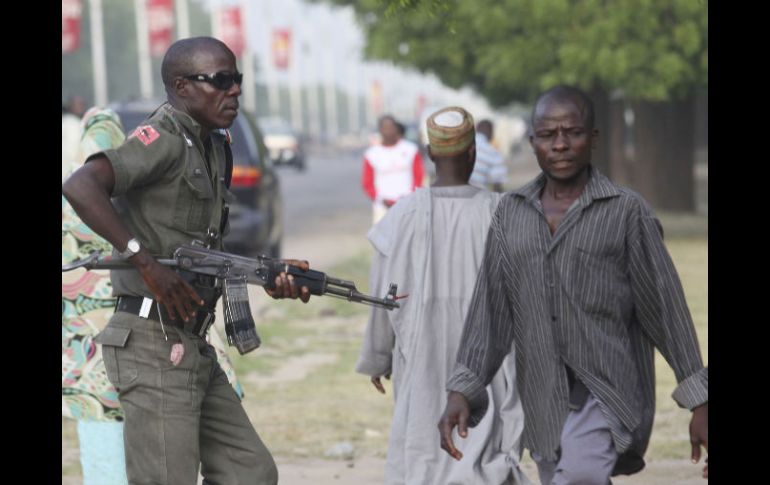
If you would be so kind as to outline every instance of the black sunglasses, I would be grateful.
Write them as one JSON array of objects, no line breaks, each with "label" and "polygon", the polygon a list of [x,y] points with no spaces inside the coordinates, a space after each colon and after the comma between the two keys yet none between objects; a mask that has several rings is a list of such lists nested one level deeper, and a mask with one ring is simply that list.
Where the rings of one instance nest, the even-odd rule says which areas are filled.
[{"label": "black sunglasses", "polygon": [[235,84],[241,85],[243,77],[243,74],[238,72],[233,73],[225,71],[221,71],[213,74],[195,74],[182,76],[183,78],[195,81],[206,82],[212,85],[219,90],[228,90]]}]

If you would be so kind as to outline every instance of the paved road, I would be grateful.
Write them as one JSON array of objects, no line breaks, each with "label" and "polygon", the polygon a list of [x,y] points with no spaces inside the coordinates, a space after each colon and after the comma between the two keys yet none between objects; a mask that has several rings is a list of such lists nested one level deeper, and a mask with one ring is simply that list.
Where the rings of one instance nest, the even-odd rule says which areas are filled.
[{"label": "paved road", "polygon": [[306,171],[300,172],[292,167],[278,167],[283,201],[285,232],[285,242],[291,243],[294,238],[321,232],[326,233],[336,230],[365,234],[369,227],[371,210],[369,201],[361,188],[361,157],[364,149],[356,150],[350,149],[344,150],[319,147],[313,147],[309,150]]}]

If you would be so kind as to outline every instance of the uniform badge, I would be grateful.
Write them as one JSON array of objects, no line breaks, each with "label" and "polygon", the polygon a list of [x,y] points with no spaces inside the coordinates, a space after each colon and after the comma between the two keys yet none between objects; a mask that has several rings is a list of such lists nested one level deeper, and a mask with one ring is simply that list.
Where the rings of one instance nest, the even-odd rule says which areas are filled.
[{"label": "uniform badge", "polygon": [[128,138],[135,137],[140,141],[146,146],[150,145],[154,141],[159,138],[159,134],[151,125],[147,125],[137,127],[134,131]]}]

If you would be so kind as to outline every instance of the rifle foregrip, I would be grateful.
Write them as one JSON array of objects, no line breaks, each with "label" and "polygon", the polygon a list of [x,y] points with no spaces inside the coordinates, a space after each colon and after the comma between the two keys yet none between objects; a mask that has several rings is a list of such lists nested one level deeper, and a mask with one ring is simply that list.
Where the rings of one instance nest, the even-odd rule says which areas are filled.
[{"label": "rifle foregrip", "polygon": [[324,295],[326,288],[326,274],[322,272],[314,270],[303,271],[300,267],[277,262],[270,264],[267,282],[265,285],[266,288],[271,290],[275,289],[275,278],[283,271],[292,276],[298,291],[304,286],[308,288],[311,294],[316,295]]}]

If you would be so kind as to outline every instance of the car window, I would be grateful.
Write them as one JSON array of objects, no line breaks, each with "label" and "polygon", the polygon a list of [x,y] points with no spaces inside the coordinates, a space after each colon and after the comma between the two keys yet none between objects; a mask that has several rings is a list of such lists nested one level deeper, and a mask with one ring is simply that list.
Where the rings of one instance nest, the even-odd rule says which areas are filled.
[{"label": "car window", "polygon": [[241,114],[236,120],[230,128],[232,143],[231,147],[233,154],[234,165],[253,165],[260,166],[258,156],[253,154],[258,153],[252,136],[247,136],[244,130],[244,121]]},{"label": "car window", "polygon": [[248,127],[254,135],[251,139],[258,159],[258,165],[261,166],[272,167],[272,161],[268,155],[267,157],[267,150],[264,144],[261,130],[257,127],[252,118],[248,116],[244,116],[241,121],[243,121],[244,125]]},{"label": "car window", "polygon": [[133,112],[117,111],[123,125],[126,136],[128,136],[141,122],[145,120],[149,113],[137,112]]}]

